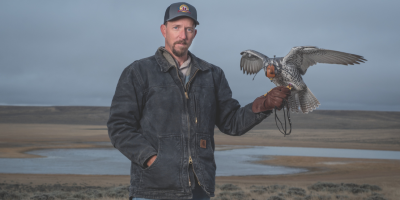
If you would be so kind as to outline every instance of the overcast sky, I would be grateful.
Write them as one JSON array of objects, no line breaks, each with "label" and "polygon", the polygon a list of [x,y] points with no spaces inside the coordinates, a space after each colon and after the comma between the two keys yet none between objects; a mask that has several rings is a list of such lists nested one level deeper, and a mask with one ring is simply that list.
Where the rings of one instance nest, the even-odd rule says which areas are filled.
[{"label": "overcast sky", "polygon": [[[316,0],[302,1],[203,1],[187,1],[196,7],[200,24],[197,28],[198,32],[190,49],[193,54],[222,68],[226,75],[234,96],[243,106],[271,89],[274,85],[261,73],[252,81],[253,76],[241,74],[239,64],[241,50],[254,49],[270,57],[283,57],[295,46],[309,45],[361,55],[368,60],[365,64],[351,66],[320,64],[311,67],[303,78],[310,89],[322,104],[319,109],[340,110],[365,110],[400,111],[399,65],[400,49],[400,1],[320,1]],[[110,106],[117,82],[123,69],[135,60],[153,55],[158,47],[165,44],[159,28],[163,21],[165,9],[174,1],[146,1],[120,0],[116,1],[86,0],[56,1],[0,0],[0,105],[63,105]]]}]

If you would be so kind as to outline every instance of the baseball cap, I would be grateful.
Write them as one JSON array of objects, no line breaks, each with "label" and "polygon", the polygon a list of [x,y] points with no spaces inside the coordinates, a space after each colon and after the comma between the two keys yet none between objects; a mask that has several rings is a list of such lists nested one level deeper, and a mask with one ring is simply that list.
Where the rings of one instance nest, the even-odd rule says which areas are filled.
[{"label": "baseball cap", "polygon": [[164,18],[164,23],[166,23],[166,22],[174,19],[180,17],[188,17],[194,20],[196,25],[199,25],[199,22],[197,20],[197,12],[194,6],[184,2],[177,2],[179,3],[174,3],[169,6],[166,10]]}]

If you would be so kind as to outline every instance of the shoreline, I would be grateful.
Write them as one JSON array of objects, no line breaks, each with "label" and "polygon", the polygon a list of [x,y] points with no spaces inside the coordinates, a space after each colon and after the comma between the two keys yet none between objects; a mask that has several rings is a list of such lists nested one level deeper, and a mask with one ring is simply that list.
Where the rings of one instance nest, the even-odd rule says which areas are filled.
[{"label": "shoreline", "polygon": [[[262,160],[258,163],[273,165],[284,165],[290,167],[305,167],[311,171],[302,173],[282,175],[263,175],[241,176],[222,176],[216,177],[216,200],[225,195],[231,198],[227,199],[249,199],[244,196],[252,197],[252,199],[265,199],[272,196],[282,194],[286,196],[290,196],[289,190],[303,191],[315,199],[321,199],[318,197],[341,195],[352,197],[349,199],[363,199],[374,196],[383,196],[390,199],[396,199],[400,194],[400,160],[352,159],[312,157],[274,156],[272,159]],[[96,190],[97,192],[109,196],[104,200],[115,200],[119,197],[127,198],[128,193],[127,189],[130,182],[130,175],[83,175],[61,174],[0,174],[0,185],[9,188],[13,188],[14,194],[10,189],[5,193],[11,195],[21,195],[25,197],[41,195],[57,196],[61,194],[72,197],[82,197]],[[332,184],[359,188],[365,186],[379,188],[377,192],[363,192],[357,193],[361,190],[346,189],[346,191],[331,193],[333,192],[319,191],[309,189],[313,187]],[[236,195],[242,195],[244,198],[237,198]],[[27,188],[22,193],[20,188]],[[292,195],[289,199],[296,199]],[[66,194],[64,188],[68,191]],[[278,190],[271,188],[279,188]]]},{"label": "shoreline", "polygon": [[[254,163],[264,164],[272,166],[280,166],[300,168],[304,168],[308,170],[307,172],[279,175],[259,175],[237,176],[216,176],[218,182],[230,182],[241,183],[252,182],[256,183],[288,181],[293,180],[303,182],[322,180],[331,181],[342,181],[347,180],[355,182],[359,180],[382,178],[389,180],[395,180],[400,183],[400,160],[368,159],[339,158],[317,157],[294,156],[267,156],[261,160]],[[0,173],[0,180],[10,183],[10,181],[26,184],[30,183],[34,184],[50,184],[63,183],[72,184],[75,182],[83,181],[87,184],[95,186],[106,186],[122,184],[121,180],[126,180],[122,182],[129,183],[130,175],[90,175],[68,174],[41,174],[7,173]],[[35,183],[31,181],[35,180]]]},{"label": "shoreline", "polygon": [[[233,146],[265,146],[288,147],[300,147],[323,148],[346,149],[379,150],[400,151],[400,138],[399,129],[386,129],[382,130],[368,129],[357,129],[353,130],[339,129],[298,129],[291,136],[284,137],[276,130],[261,130],[255,129],[241,136],[232,136],[226,135],[216,130],[214,137],[216,146],[228,145]],[[0,129],[4,134],[0,134],[0,158],[33,158],[38,156],[27,154],[28,151],[43,149],[100,148],[113,148],[109,139],[107,131],[104,126],[94,125],[70,125],[48,124],[20,124],[16,127],[15,124],[0,124]],[[98,142],[109,142],[109,145],[99,144],[95,144]],[[363,138],[362,140],[357,138]]]}]

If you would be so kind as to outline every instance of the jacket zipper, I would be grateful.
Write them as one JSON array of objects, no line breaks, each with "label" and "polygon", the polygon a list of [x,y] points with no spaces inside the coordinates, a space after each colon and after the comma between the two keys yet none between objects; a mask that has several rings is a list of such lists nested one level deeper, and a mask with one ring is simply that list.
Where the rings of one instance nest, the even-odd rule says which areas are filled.
[{"label": "jacket zipper", "polygon": [[[189,99],[188,94],[182,81],[179,75],[178,70],[179,70],[177,66],[176,67],[177,77],[178,77],[181,83],[184,88],[184,91],[186,99]],[[189,141],[188,145],[189,147],[190,141],[190,122],[188,122],[189,138],[188,142]],[[188,173],[188,178],[189,188],[191,185],[190,177],[189,174],[189,170]],[[189,157],[189,159],[191,159],[190,156],[191,152],[190,154],[190,146],[188,149]],[[187,110],[187,103],[185,103],[186,108]]]},{"label": "jacket zipper", "polygon": [[[190,119],[189,114],[187,114],[188,128],[189,133],[188,136],[188,145],[189,161],[189,166],[192,162],[190,147]],[[189,99],[188,93],[190,82],[192,81],[198,70],[197,69],[190,79],[186,85],[185,92],[186,99]],[[191,186],[190,177],[190,176],[188,176],[189,182],[189,186]],[[187,103],[185,104],[186,106],[186,110],[188,111]],[[189,175],[189,171],[188,170],[188,175]],[[192,167],[193,169],[193,164]],[[181,81],[182,83],[182,80]],[[194,169],[193,170],[194,172]]]},{"label": "jacket zipper", "polygon": [[[193,171],[193,172],[196,177],[198,181],[198,183],[201,187],[201,184],[195,172],[194,168],[195,167],[192,167]],[[193,166],[193,163],[191,156],[189,158],[189,164],[192,164],[192,165]],[[206,192],[208,193],[207,190]]]},{"label": "jacket zipper", "polygon": [[[198,181],[199,186],[202,186],[198,177],[194,169],[193,162],[191,156],[189,156],[189,166],[191,164],[192,165],[192,169],[194,174]],[[207,191],[206,190],[204,187],[202,187],[205,192],[209,195],[211,194]],[[190,184],[190,180],[189,178],[189,182]]]},{"label": "jacket zipper", "polygon": [[[192,158],[190,152],[190,145],[189,146],[188,144],[189,152],[189,165],[192,164],[192,168],[193,172],[196,177],[198,181],[198,183],[201,187],[201,185],[200,181],[194,169],[194,166]],[[197,69],[190,79],[186,85],[186,89],[185,94],[186,94],[186,98],[189,99],[188,94],[189,89],[190,85],[190,83],[199,70]],[[188,139],[189,145],[190,143],[190,124],[189,117],[188,115],[189,132],[189,141]],[[209,195],[210,193],[207,191],[206,191],[204,187],[202,187],[205,192]],[[195,113],[195,122],[197,125],[197,117]],[[194,101],[196,107],[195,97],[194,95]],[[189,184],[190,182],[190,177],[189,179]]]},{"label": "jacket zipper", "polygon": [[[187,113],[188,127],[188,132],[189,130],[188,139],[188,148],[189,160],[191,160],[190,143],[190,121],[189,116]],[[189,99],[187,89],[183,83],[179,75],[178,70],[179,70],[177,66],[176,65],[176,70],[177,76],[179,79],[181,83],[184,88],[184,91],[186,99]],[[190,175],[189,177],[188,175],[188,179],[189,186],[191,186]],[[186,110],[188,109],[187,106],[187,102],[185,103],[186,109]],[[191,81],[194,76],[193,74],[193,77],[189,80],[188,84]],[[189,175],[189,171],[188,170],[188,174]]]},{"label": "jacket zipper", "polygon": [[[188,127],[189,134],[188,137],[188,146],[189,160],[189,164],[192,164],[193,172],[197,179],[200,186],[201,186],[200,179],[199,181],[198,177],[195,172],[193,162],[191,157],[190,144],[190,120],[189,115],[187,115]],[[184,87],[185,91],[184,90],[186,99],[189,99],[188,92],[190,84],[190,83],[193,79],[199,70],[197,69],[190,79],[186,85],[186,88],[182,81],[180,77],[178,72],[178,68],[176,66],[176,69],[177,75],[181,83]],[[189,178],[188,176],[189,181],[188,179],[189,186],[191,186],[190,176]],[[204,191],[208,194],[210,193],[203,188]],[[186,110],[188,110],[187,106],[187,102],[185,105],[186,106]],[[197,124],[197,116],[195,120]]]},{"label": "jacket zipper", "polygon": [[[193,79],[196,74],[197,74],[198,70],[199,69],[197,69],[190,79],[186,85],[186,88],[185,93],[186,99],[189,99],[188,92],[190,84],[190,83]],[[178,76],[180,79],[179,75],[178,73]],[[181,82],[182,82],[182,81],[180,78]]]},{"label": "jacket zipper", "polygon": [[197,116],[197,111],[196,98],[194,93],[193,96],[194,102],[194,106],[195,120],[195,121],[196,126],[198,121]]}]

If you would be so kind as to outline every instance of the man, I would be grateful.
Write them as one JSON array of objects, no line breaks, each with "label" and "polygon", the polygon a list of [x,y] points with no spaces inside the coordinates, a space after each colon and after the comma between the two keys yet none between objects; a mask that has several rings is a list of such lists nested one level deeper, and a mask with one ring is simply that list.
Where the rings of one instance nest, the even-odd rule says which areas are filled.
[{"label": "man", "polygon": [[114,146],[131,161],[131,184],[129,190],[131,199],[209,199],[214,196],[216,167],[214,157],[214,127],[217,126],[224,134],[238,136],[243,134],[259,123],[269,115],[274,107],[281,108],[283,99],[287,99],[290,94],[290,90],[283,87],[274,88],[265,97],[264,95],[244,107],[240,107],[238,101],[232,98],[232,94],[222,69],[198,58],[188,50],[198,31],[194,28],[198,25],[196,8],[187,3],[174,3],[169,6],[165,12],[164,23],[160,28],[165,40],[165,47],[160,47],[153,56],[135,61],[124,70],[119,80],[110,110],[110,117],[108,123],[109,136]]}]

